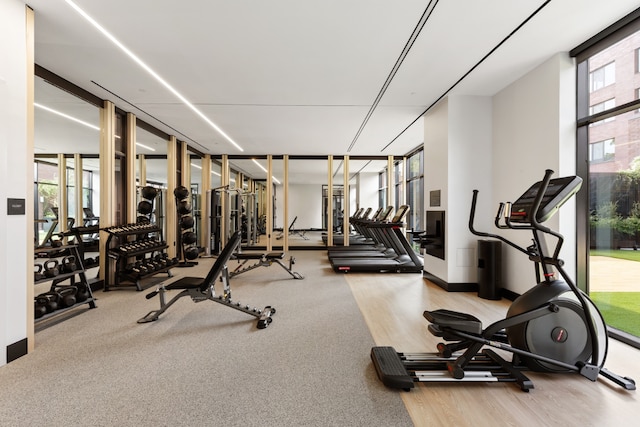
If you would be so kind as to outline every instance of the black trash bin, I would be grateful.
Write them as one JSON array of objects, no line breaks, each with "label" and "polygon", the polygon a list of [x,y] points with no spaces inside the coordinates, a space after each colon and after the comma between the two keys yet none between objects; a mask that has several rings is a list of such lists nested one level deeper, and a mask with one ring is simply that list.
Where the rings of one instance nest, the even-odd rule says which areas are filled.
[{"label": "black trash bin", "polygon": [[478,297],[486,299],[497,300],[501,299],[502,278],[501,253],[501,242],[496,240],[478,240],[477,244],[478,264],[477,272],[478,288]]}]

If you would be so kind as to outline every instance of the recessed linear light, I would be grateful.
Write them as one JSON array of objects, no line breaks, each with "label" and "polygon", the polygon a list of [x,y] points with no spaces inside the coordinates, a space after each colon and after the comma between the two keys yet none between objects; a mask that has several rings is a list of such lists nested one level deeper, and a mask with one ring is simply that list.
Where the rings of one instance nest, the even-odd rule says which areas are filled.
[{"label": "recessed linear light", "polygon": [[[190,165],[198,169],[202,169],[202,167],[193,163],[190,163]],[[221,176],[221,174],[214,171],[211,171],[211,173],[217,176]]]},{"label": "recessed linear light", "polygon": [[[268,173],[268,170],[263,166],[255,159],[252,159],[253,162],[258,166],[266,173]],[[282,184],[276,178],[272,176],[272,179],[278,184]]]},{"label": "recessed linear light", "polygon": [[190,102],[159,75],[104,28],[96,21],[71,0],[64,0],[68,4],[97,29],[106,37],[142,68],[146,71],[179,99],[189,108],[213,128],[221,135],[240,151],[244,151],[235,141]]},{"label": "recessed linear light", "polygon": [[88,127],[99,131],[100,127],[94,125],[74,117],[48,107],[38,103],[34,102],[34,106],[67,119],[83,125]]},{"label": "recessed linear light", "polygon": [[138,142],[136,142],[136,145],[145,149],[155,152],[157,150],[153,148],[145,145]]}]

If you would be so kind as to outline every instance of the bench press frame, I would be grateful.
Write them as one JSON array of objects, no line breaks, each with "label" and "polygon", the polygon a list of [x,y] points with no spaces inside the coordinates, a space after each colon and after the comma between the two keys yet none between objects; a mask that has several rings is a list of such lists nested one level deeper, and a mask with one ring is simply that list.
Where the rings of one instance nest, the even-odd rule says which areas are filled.
[{"label": "bench press frame", "polygon": [[[161,315],[180,298],[188,296],[196,303],[209,300],[246,313],[258,319],[257,328],[264,329],[272,322],[276,309],[268,305],[261,310],[231,300],[231,289],[229,283],[229,275],[227,263],[241,240],[240,232],[235,232],[217,259],[206,278],[190,277],[184,277],[167,285],[162,285],[145,297],[149,300],[158,294],[160,302],[160,309],[151,311],[136,322],[141,323],[146,323],[158,320]],[[217,296],[215,292],[215,284],[219,276],[223,284],[223,293]],[[165,295],[168,290],[179,290],[181,291],[166,303]]]},{"label": "bench press frame", "polygon": [[[284,252],[271,252],[267,253],[236,253],[231,257],[240,263],[234,270],[229,273],[229,277],[233,277],[259,267],[269,267],[274,263],[279,265],[295,279],[304,279],[304,276],[298,272],[292,271],[292,267],[295,262],[295,258],[291,256],[289,259],[289,267],[285,266],[281,261],[285,256]],[[244,267],[250,260],[256,260],[254,264]]]}]

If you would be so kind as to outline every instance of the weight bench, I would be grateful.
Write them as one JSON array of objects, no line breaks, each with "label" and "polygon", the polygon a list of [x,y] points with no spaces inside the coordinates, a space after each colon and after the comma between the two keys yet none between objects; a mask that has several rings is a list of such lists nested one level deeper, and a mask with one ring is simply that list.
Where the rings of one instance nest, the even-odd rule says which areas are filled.
[{"label": "weight bench", "polygon": [[[136,322],[145,323],[157,320],[165,311],[179,299],[185,296],[189,296],[196,303],[209,300],[246,313],[258,319],[257,329],[265,329],[272,321],[272,317],[276,312],[275,308],[268,306],[261,310],[231,300],[231,293],[227,263],[241,240],[240,232],[236,231],[232,236],[213,265],[206,278],[184,277],[167,285],[162,285],[154,291],[145,296],[148,300],[159,294],[160,304],[160,309],[151,311]],[[215,291],[215,284],[219,276],[223,284],[223,294],[216,296]],[[165,293],[170,290],[181,290],[169,302],[165,302]]]},{"label": "weight bench", "polygon": [[[284,252],[271,252],[269,253],[237,253],[232,256],[232,259],[235,259],[241,262],[234,270],[229,273],[229,277],[234,277],[245,272],[252,270],[259,267],[268,267],[275,263],[279,265],[295,279],[304,279],[304,276],[297,272],[292,271],[292,265],[295,264],[295,258],[290,256],[289,263],[289,267],[285,266],[281,261],[285,256]],[[244,267],[250,260],[255,260],[256,262],[250,266]]]},{"label": "weight bench", "polygon": [[[306,231],[304,230],[295,230],[294,226],[297,220],[297,216],[295,216],[288,229],[288,234],[291,235],[296,234],[303,238],[305,240],[309,240],[309,239],[306,235]],[[284,232],[282,232],[275,238],[278,240],[282,239],[284,236]]]}]

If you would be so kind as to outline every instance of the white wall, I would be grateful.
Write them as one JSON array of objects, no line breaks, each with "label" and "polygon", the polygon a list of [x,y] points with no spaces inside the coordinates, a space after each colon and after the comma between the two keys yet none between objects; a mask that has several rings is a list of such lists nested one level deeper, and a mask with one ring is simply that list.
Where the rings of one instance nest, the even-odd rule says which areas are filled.
[{"label": "white wall", "polygon": [[26,262],[33,257],[27,255],[29,239],[33,240],[33,234],[28,225],[33,223],[33,218],[27,215],[7,216],[7,198],[23,198],[32,206],[25,169],[32,172],[33,159],[27,144],[27,55],[25,39],[26,17],[24,3],[16,0],[0,1],[0,55],[3,59],[0,64],[0,180],[3,184],[0,188],[0,365],[6,364],[6,347],[27,338],[27,286],[32,286],[33,280],[27,280],[28,269]]},{"label": "white wall", "polygon": [[[531,232],[498,230],[492,225],[499,202],[514,201],[531,185],[543,177],[545,169],[553,169],[558,177],[575,174],[575,69],[573,61],[566,53],[560,52],[491,98],[456,95],[443,100],[425,115],[425,209],[446,210],[446,252],[444,261],[425,254],[425,271],[450,284],[476,281],[475,254],[477,237],[467,231],[468,219],[472,189],[479,189],[479,194],[475,225],[477,229],[504,235],[525,247],[531,243]],[[517,293],[523,293],[535,284],[533,265],[525,255],[503,244],[503,287]],[[561,256],[565,262],[565,268],[571,277],[575,277],[576,259],[575,214],[575,198],[546,224],[566,236]],[[431,190],[441,190],[441,207],[429,207],[429,195]],[[550,239],[550,246],[556,242]]]},{"label": "white wall", "polygon": [[[491,97],[465,96],[454,96],[449,98],[448,161],[448,194],[447,213],[445,222],[447,230],[447,255],[452,262],[448,264],[448,281],[454,283],[475,283],[477,279],[477,257],[476,250],[478,237],[470,233],[468,226],[473,189],[477,189],[482,196],[479,207],[483,208],[490,198],[491,192],[491,182],[489,174],[493,169],[491,154],[492,122]],[[487,228],[493,218],[491,214],[478,217],[477,227]]]},{"label": "white wall", "polygon": [[322,186],[317,184],[306,185],[300,184],[289,184],[289,222],[288,227],[293,219],[297,216],[297,220],[295,224],[295,229],[306,229],[315,228],[320,229],[322,226]]},{"label": "white wall", "polygon": [[[512,201],[525,191],[529,186],[543,177],[545,169],[552,169],[559,176],[575,174],[575,72],[572,59],[565,53],[559,53],[496,95],[493,100],[493,164],[493,203],[495,207],[501,201]],[[523,293],[535,283],[533,264],[522,254],[512,248],[503,248],[503,282],[505,287],[517,293]],[[575,199],[563,207],[559,213],[545,225],[559,231],[566,237],[561,256],[566,262],[565,269],[575,278]],[[512,231],[507,235],[527,247],[531,237],[529,233]]]},{"label": "white wall", "polygon": [[366,173],[364,172],[360,174],[360,207],[363,207],[365,210],[370,207],[375,211],[378,207],[378,192],[379,188],[378,179],[378,173]]},{"label": "white wall", "polygon": [[[445,210],[445,261],[425,253],[424,270],[429,273],[448,283],[472,283],[476,281],[476,244],[477,238],[468,231],[468,224],[471,200],[474,188],[479,190],[483,193],[485,201],[490,193],[490,176],[492,167],[491,150],[491,99],[487,97],[463,96],[452,96],[440,103],[425,116],[425,210]],[[430,202],[430,192],[440,190],[440,206],[432,206]],[[479,224],[487,224],[485,220]]]},{"label": "white wall", "polygon": [[[424,133],[425,137],[424,156],[424,202],[425,210],[446,210],[448,201],[448,122],[449,118],[448,111],[448,99],[445,98],[425,115],[424,122]],[[424,271],[434,275],[444,281],[448,281],[448,263],[453,261],[445,254],[445,260],[424,254]],[[441,191],[441,202],[439,207],[430,207],[430,191]],[[450,220],[445,216],[446,228],[450,227]],[[444,247],[448,246],[448,237]]]}]

